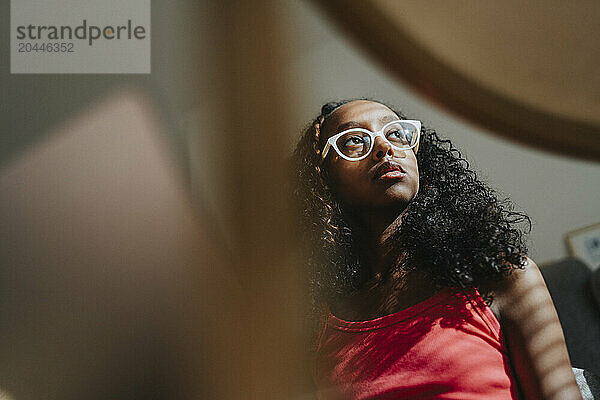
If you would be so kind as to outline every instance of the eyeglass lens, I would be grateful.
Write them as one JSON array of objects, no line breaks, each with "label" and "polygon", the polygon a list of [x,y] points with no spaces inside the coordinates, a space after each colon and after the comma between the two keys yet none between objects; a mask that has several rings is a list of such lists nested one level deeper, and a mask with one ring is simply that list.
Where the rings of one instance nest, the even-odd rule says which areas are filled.
[{"label": "eyeglass lens", "polygon": [[[357,131],[349,131],[337,139],[336,144],[337,148],[346,156],[350,158],[358,158],[363,156],[371,150],[371,136],[367,133],[356,130]],[[400,149],[405,148],[409,148],[414,145],[417,138],[417,128],[412,124],[400,121],[386,127],[384,134],[387,139],[393,147]]]}]

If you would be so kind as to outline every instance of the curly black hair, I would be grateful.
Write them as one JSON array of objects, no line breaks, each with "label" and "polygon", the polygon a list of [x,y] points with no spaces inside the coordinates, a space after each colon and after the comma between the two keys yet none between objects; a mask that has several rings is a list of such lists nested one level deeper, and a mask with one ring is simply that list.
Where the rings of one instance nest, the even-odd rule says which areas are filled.
[{"label": "curly black hair", "polygon": [[[409,269],[416,265],[427,265],[437,287],[479,287],[485,283],[500,281],[514,269],[523,267],[526,262],[525,234],[531,231],[531,221],[525,213],[514,211],[513,205],[506,199],[500,199],[495,191],[482,182],[450,140],[440,138],[434,129],[424,127],[421,132],[420,146],[416,156],[419,167],[420,190],[404,211],[399,228],[392,234],[390,242],[397,252],[397,260],[403,259],[401,268]],[[323,105],[319,116],[305,129],[296,146],[292,158],[295,179],[294,192],[302,219],[304,242],[306,246],[308,279],[314,311],[323,310],[322,306],[353,292],[359,291],[371,277],[361,260],[351,218],[333,192],[326,165],[320,165],[320,153],[325,141],[321,133],[321,127],[328,116],[341,105],[357,99],[348,99]],[[407,117],[387,106],[401,118]]]}]

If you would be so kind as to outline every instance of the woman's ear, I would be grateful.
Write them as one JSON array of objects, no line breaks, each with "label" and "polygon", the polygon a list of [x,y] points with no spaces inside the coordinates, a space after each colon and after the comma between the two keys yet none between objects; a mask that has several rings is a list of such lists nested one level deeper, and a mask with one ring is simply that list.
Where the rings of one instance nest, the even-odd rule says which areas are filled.
[{"label": "woman's ear", "polygon": [[417,153],[419,148],[420,140],[416,145],[414,149],[415,156]]}]

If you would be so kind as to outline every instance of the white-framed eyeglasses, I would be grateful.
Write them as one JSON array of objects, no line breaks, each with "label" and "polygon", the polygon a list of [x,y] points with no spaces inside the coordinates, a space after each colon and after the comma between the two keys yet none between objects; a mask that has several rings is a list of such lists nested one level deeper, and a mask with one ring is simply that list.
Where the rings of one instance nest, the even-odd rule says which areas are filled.
[{"label": "white-framed eyeglasses", "polygon": [[415,154],[418,148],[421,128],[421,121],[415,120],[396,120],[386,124],[377,132],[373,132],[367,129],[361,128],[352,128],[341,132],[329,138],[322,152],[321,159],[322,163],[328,153],[330,148],[333,148],[339,156],[348,161],[358,161],[367,157],[373,149],[376,136],[380,136],[389,142],[394,150],[405,151],[415,148]]}]

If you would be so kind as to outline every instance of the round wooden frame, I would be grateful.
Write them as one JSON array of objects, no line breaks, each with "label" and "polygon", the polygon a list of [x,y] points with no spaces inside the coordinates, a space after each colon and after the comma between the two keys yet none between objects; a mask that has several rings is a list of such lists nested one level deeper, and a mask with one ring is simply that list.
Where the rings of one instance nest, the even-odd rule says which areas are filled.
[{"label": "round wooden frame", "polygon": [[[403,31],[370,0],[313,0],[334,21],[360,45],[362,49],[372,56],[387,70],[411,86],[433,102],[493,132],[526,145],[558,154],[591,160],[600,161],[600,126],[586,121],[581,121],[537,109],[484,87],[455,69],[443,63],[414,40],[408,33]],[[569,140],[565,142],[565,134],[569,135]],[[404,56],[411,53],[410,59]]]}]

